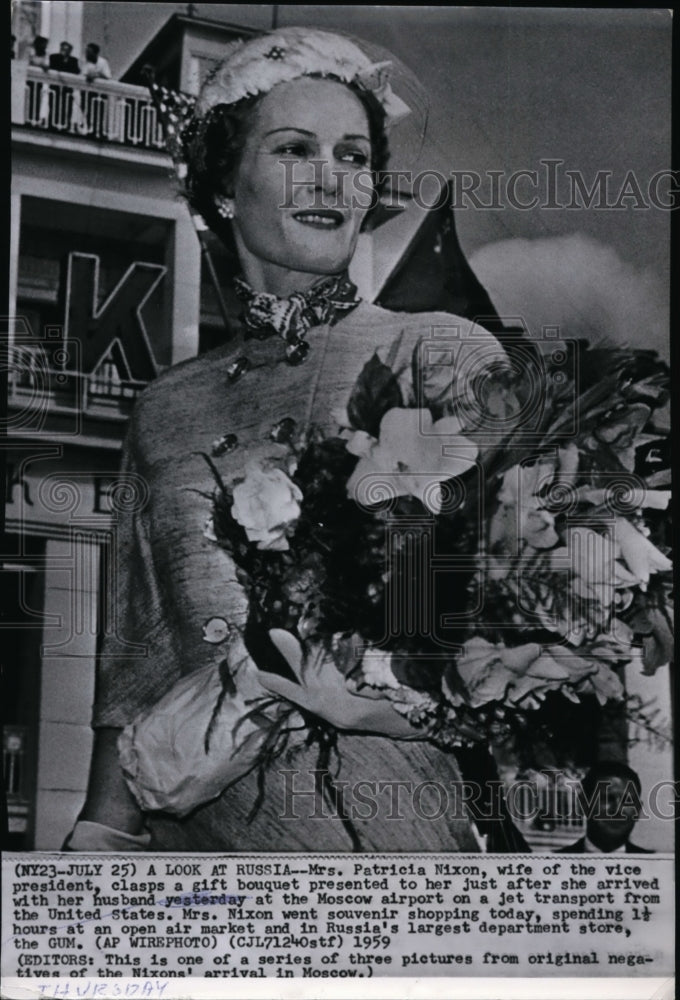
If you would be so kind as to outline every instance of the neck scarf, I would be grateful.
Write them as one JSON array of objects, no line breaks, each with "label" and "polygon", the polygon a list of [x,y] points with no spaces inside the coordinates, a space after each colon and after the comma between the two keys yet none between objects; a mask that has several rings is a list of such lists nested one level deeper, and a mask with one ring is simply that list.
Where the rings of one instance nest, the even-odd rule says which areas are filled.
[{"label": "neck scarf", "polygon": [[290,364],[297,364],[304,360],[309,350],[309,345],[303,338],[311,327],[326,323],[333,324],[343,315],[357,306],[361,300],[357,293],[357,289],[346,273],[340,275],[323,278],[305,292],[297,292],[285,299],[269,293],[257,293],[241,278],[234,279],[236,293],[245,304],[243,319],[248,336],[265,339],[274,334],[286,341],[286,357]]}]

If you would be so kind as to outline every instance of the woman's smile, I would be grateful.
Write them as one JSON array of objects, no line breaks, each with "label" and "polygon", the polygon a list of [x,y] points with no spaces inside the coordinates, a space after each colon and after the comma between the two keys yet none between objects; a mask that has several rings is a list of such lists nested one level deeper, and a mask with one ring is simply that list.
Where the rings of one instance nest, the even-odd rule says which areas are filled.
[{"label": "woman's smile", "polygon": [[341,212],[331,210],[316,210],[312,211],[302,211],[296,212],[292,215],[296,220],[306,226],[318,229],[327,230],[333,230],[338,228],[344,224],[345,220]]}]

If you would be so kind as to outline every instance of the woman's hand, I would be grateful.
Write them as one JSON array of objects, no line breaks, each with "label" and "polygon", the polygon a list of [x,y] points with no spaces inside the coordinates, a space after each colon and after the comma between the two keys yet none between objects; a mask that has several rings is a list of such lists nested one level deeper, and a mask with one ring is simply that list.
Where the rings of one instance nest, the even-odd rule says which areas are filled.
[{"label": "woman's hand", "polygon": [[273,629],[268,632],[271,640],[289,664],[299,682],[298,684],[274,674],[259,670],[259,681],[265,689],[314,714],[342,730],[354,730],[404,739],[418,739],[423,737],[392,706],[389,701],[377,693],[354,693],[348,688],[351,683],[337,668],[331,657],[321,646],[314,646],[305,661],[300,643],[291,633],[280,629]]}]

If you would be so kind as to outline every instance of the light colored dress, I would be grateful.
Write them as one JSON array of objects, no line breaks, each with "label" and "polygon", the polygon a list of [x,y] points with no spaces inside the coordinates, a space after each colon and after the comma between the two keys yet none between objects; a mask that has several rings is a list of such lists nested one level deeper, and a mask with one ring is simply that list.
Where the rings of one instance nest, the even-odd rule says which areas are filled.
[{"label": "light colored dress", "polygon": [[[332,411],[345,406],[358,374],[376,349],[393,349],[392,357],[407,367],[416,342],[431,339],[457,392],[456,376],[481,347],[503,354],[493,337],[466,320],[446,314],[395,314],[363,302],[334,325],[320,325],[307,333],[311,348],[307,361],[295,368],[284,362],[285,343],[279,338],[240,340],[170,369],[143,392],[130,423],[122,470],[142,478],[148,488],[147,506],[118,514],[115,600],[99,662],[93,726],[124,727],[157,702],[185,674],[220,663],[226,648],[204,640],[203,625],[214,616],[243,626],[248,604],[227,554],[203,536],[210,505],[214,482],[202,453],[210,453],[212,442],[224,434],[236,434],[238,448],[214,460],[227,482],[256,450],[276,449],[269,436],[274,423],[291,416],[301,426],[312,422],[331,434],[338,428]],[[454,786],[461,778],[454,757],[424,742],[404,742],[382,737],[344,734],[338,737],[340,769],[335,778],[351,789],[358,780],[375,782],[374,804],[355,808],[353,820],[363,851],[479,851],[479,845]],[[318,751],[314,746],[299,749],[291,759],[280,757],[268,768],[263,803],[251,823],[247,818],[257,796],[257,774],[251,773],[226,790],[221,797],[182,820],[159,814],[148,814],[153,851],[348,851],[353,848],[345,827],[310,794],[288,794],[312,791]],[[248,357],[251,368],[235,383],[228,379],[228,368],[238,357]],[[127,643],[141,643],[143,655],[131,655]],[[433,781],[440,784],[440,792],[424,786]]]}]

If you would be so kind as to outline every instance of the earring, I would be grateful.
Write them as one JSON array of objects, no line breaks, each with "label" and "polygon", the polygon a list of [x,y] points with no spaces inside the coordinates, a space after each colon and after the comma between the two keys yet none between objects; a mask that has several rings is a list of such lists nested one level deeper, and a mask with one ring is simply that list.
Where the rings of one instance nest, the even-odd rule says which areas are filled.
[{"label": "earring", "polygon": [[223,195],[215,195],[215,203],[218,213],[222,218],[231,220],[235,216],[233,199],[227,197]]}]

